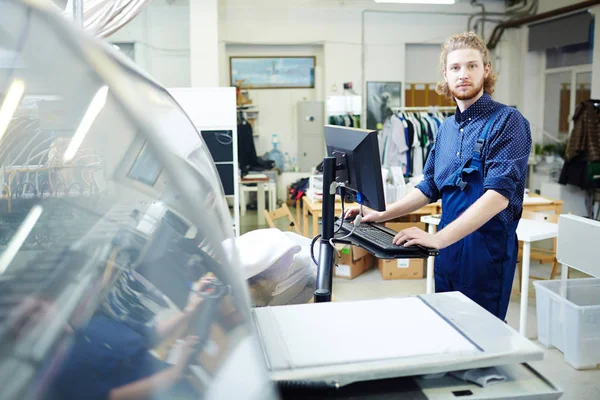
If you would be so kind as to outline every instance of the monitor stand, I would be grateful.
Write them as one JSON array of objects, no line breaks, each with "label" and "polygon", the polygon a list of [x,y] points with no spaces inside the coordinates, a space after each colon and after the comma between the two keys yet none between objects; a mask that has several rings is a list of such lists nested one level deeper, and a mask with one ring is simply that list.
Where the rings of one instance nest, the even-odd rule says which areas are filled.
[{"label": "monitor stand", "polygon": [[316,286],[314,294],[314,303],[331,302],[333,277],[334,257],[334,250],[329,241],[334,237],[335,199],[335,190],[332,185],[336,180],[336,174],[337,166],[335,157],[325,157],[323,163],[323,188],[322,211],[322,231],[320,241],[320,249],[317,272]]}]

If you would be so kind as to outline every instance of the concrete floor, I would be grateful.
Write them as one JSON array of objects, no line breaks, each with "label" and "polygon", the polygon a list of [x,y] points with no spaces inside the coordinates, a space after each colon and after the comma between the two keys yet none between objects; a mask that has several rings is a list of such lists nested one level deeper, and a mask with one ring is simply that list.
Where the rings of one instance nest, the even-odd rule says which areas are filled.
[{"label": "concrete floor", "polygon": [[[578,371],[565,362],[563,353],[556,349],[547,349],[537,341],[537,324],[535,298],[535,291],[532,284],[530,284],[530,297],[528,311],[528,337],[544,351],[544,361],[530,363],[534,368],[554,384],[563,390],[564,394],[560,399],[567,400],[585,400],[600,399],[600,367],[595,369]],[[333,291],[336,301],[346,301],[408,296],[425,293],[426,284],[425,279],[413,280],[383,280],[377,269],[372,269],[352,280],[334,278],[334,284]],[[519,327],[520,295],[513,293],[507,316],[507,323],[518,332]],[[250,211],[241,219],[241,229],[242,233],[261,228],[269,228],[265,225],[258,225],[256,211]],[[549,275],[549,267],[532,263],[531,270],[532,275],[537,276]],[[585,277],[585,275],[576,272],[572,272],[571,278]],[[286,224],[282,222],[280,229],[287,229]],[[515,279],[515,288],[519,287]],[[291,213],[295,215],[293,208]]]}]

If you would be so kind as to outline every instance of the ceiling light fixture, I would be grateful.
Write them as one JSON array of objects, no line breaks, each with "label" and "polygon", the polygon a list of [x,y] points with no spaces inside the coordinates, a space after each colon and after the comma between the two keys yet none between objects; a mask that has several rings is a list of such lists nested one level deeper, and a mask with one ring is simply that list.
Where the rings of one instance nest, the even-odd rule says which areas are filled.
[{"label": "ceiling light fixture", "polygon": [[375,0],[376,3],[383,3],[406,4],[435,4],[450,5],[455,4],[456,0]]}]

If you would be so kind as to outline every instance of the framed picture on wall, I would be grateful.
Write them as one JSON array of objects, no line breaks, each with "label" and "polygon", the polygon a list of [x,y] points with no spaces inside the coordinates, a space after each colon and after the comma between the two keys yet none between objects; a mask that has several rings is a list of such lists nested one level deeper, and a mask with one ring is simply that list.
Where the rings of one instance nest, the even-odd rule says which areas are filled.
[{"label": "framed picture on wall", "polygon": [[401,107],[401,82],[378,82],[372,81],[367,83],[367,129],[380,130],[384,121],[390,115],[392,107]]},{"label": "framed picture on wall", "polygon": [[244,85],[250,85],[250,89],[270,89],[311,88],[315,88],[315,73],[316,57],[312,56],[303,56],[261,57],[257,56],[245,57],[232,56],[230,59],[230,80],[231,86],[236,86],[236,81],[244,81]]}]

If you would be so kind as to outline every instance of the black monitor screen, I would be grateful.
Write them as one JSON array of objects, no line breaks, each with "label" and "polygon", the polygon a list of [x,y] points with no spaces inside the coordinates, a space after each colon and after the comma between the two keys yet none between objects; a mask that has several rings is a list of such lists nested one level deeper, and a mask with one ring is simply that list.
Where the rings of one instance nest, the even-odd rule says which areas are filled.
[{"label": "black monitor screen", "polygon": [[162,170],[162,166],[158,161],[153,153],[152,149],[150,149],[147,143],[144,143],[133,164],[128,174],[130,178],[138,181],[150,186],[154,186]]},{"label": "black monitor screen", "polygon": [[336,156],[336,181],[344,184],[350,190],[345,190],[346,196],[349,200],[356,201],[378,211],[385,211],[385,202],[381,167],[379,152],[377,131],[372,131],[336,126],[325,126],[325,138],[328,156]]}]

